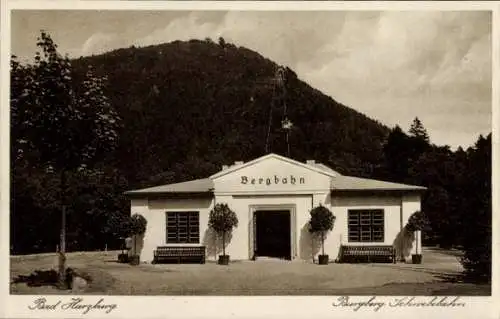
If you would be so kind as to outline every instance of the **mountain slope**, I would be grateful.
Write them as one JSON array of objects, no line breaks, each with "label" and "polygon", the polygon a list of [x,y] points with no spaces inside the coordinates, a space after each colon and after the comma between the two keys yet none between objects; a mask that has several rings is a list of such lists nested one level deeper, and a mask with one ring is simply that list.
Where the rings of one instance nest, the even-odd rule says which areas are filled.
[{"label": "mountain slope", "polygon": [[208,41],[191,40],[186,42],[177,41],[165,44],[140,48],[131,47],[73,61],[76,77],[81,76],[88,65],[95,66],[96,72],[108,76],[108,96],[123,119],[123,127],[120,136],[120,145],[113,159],[116,165],[128,179],[131,186],[145,186],[204,177],[218,170],[221,165],[240,160],[246,161],[265,154],[269,117],[269,112],[272,106],[271,152],[286,155],[286,143],[280,125],[285,102],[288,110],[288,116],[294,125],[290,138],[291,157],[298,160],[315,159],[333,167],[341,173],[372,177],[382,160],[382,144],[389,132],[388,128],[356,111],[341,104],[301,81],[291,69],[286,69],[286,99],[273,101],[274,76],[278,65],[248,49],[228,44],[221,45]]}]

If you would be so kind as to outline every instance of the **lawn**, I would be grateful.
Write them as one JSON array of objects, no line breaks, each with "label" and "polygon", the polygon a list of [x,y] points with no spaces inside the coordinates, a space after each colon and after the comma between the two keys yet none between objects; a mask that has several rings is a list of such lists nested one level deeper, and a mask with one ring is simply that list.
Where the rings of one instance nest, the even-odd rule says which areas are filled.
[{"label": "lawn", "polygon": [[[452,280],[462,270],[455,256],[437,251],[425,251],[423,265],[399,264],[332,264],[323,266],[301,261],[288,262],[282,261],[236,261],[227,266],[221,266],[211,262],[201,265],[192,264],[184,265],[156,265],[144,264],[133,266],[116,262],[118,252],[100,252],[70,253],[67,257],[69,266],[94,278],[88,288],[78,294],[133,295],[490,295],[491,286],[456,282]],[[11,257],[11,281],[19,275],[28,275],[35,270],[47,270],[56,268],[57,258],[55,254],[39,254],[41,255],[17,256]],[[70,291],[62,292],[50,286],[30,287],[23,283],[11,284],[11,294],[52,294],[73,293]]]}]

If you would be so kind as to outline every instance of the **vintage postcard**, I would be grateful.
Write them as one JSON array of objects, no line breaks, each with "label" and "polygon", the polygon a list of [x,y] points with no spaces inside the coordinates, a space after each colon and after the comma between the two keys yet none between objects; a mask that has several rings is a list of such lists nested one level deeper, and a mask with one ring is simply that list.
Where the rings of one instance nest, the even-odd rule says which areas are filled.
[{"label": "vintage postcard", "polygon": [[9,318],[262,317],[288,318],[369,316],[394,317],[436,316],[498,318],[498,244],[498,188],[498,94],[498,2],[351,2],[70,1],[6,1],[2,3],[2,117],[2,260],[0,316]]}]

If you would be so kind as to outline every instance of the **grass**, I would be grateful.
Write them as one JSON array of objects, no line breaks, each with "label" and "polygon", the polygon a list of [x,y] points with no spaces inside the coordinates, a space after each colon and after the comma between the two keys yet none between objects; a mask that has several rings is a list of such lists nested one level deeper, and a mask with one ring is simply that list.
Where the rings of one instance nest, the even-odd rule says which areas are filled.
[{"label": "grass", "polygon": [[[157,265],[143,264],[135,266],[116,263],[118,252],[89,252],[67,254],[68,266],[79,272],[88,274],[92,279],[89,286],[82,294],[123,295],[491,295],[491,285],[477,285],[450,280],[459,274],[460,266],[453,255],[430,252],[424,255],[424,265],[398,264],[332,264],[321,266],[308,262],[252,261],[233,262],[228,266],[221,266],[212,262],[202,265]],[[35,270],[56,269],[57,257],[54,253],[36,255],[11,257],[11,282],[17,275],[28,275]],[[73,293],[70,291],[61,291],[49,286],[29,287],[24,283],[11,284],[11,294],[52,294]]]}]

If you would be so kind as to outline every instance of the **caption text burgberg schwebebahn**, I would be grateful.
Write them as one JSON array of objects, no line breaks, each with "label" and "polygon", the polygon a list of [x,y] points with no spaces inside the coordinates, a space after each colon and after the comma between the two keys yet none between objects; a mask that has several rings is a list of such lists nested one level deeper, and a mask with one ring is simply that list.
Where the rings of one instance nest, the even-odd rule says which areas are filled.
[{"label": "caption text burgberg schwebebahn", "polygon": [[332,303],[332,307],[346,308],[350,308],[354,311],[365,309],[370,309],[377,311],[384,307],[389,307],[393,308],[398,307],[412,307],[416,308],[441,307],[464,307],[467,305],[459,299],[461,297],[451,296],[447,296],[441,297],[437,296],[433,297],[418,297],[414,296],[408,297],[396,297],[393,299],[388,301],[374,296],[361,298],[345,296],[342,296]]}]

